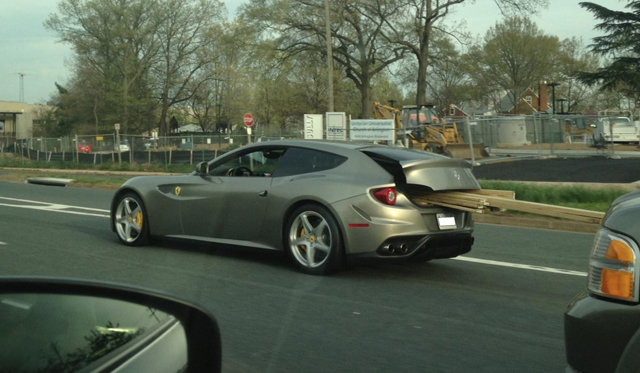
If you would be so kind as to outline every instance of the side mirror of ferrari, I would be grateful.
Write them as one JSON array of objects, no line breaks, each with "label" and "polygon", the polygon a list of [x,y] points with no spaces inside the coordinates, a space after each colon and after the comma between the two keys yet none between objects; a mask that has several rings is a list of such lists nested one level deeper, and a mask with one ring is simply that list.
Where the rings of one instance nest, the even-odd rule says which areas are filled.
[{"label": "side mirror of ferrari", "polygon": [[208,162],[204,161],[206,162],[201,162],[196,165],[196,171],[195,169],[196,174],[201,175],[207,175],[209,172],[209,166]]},{"label": "side mirror of ferrari", "polygon": [[221,372],[221,344],[218,326],[213,316],[200,307],[164,294],[117,284],[47,278],[0,277],[0,372],[18,371],[31,372],[41,371],[90,372],[114,371],[127,372]]}]

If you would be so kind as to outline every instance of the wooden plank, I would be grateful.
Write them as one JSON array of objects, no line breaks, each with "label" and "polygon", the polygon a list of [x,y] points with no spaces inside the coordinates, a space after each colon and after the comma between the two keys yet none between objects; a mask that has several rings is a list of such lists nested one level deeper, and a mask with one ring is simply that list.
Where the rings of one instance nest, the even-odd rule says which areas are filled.
[{"label": "wooden plank", "polygon": [[492,196],[506,198],[511,199],[515,199],[515,191],[497,190],[482,189],[480,190],[471,190],[467,192],[470,194],[477,194],[487,196]]},{"label": "wooden plank", "polygon": [[492,207],[496,207],[540,214],[552,216],[556,213],[566,215],[586,216],[600,219],[604,217],[604,213],[566,207],[556,206],[538,203],[523,201],[510,200],[498,197],[488,197],[487,200]]},{"label": "wooden plank", "polygon": [[479,191],[459,192],[455,191],[447,192],[432,192],[420,197],[414,197],[413,200],[419,203],[423,203],[441,206],[466,211],[477,212],[481,213],[498,209],[502,210],[506,209],[559,218],[599,224],[604,216],[604,213],[587,210],[543,204],[532,202],[514,200],[515,193],[510,191],[512,193],[501,193],[504,191],[494,191],[490,190],[485,193],[476,193]]},{"label": "wooden plank", "polygon": [[431,204],[445,203],[451,205],[469,208],[476,209],[483,209],[485,205],[478,201],[472,202],[464,201],[453,198],[438,197],[431,196],[427,197],[418,197],[413,199],[422,203]]},{"label": "wooden plank", "polygon": [[483,213],[485,209],[478,209],[468,208],[457,205],[453,205],[442,202],[435,202],[434,205],[443,206],[441,207],[446,207],[458,210],[476,213]]},{"label": "wooden plank", "polygon": [[[483,205],[487,205],[487,201],[486,196],[481,196],[467,193],[455,192],[447,192],[446,195],[447,198],[453,198],[457,200],[466,201],[468,202],[479,203]],[[433,198],[441,198],[441,195],[434,194],[430,196]]]}]

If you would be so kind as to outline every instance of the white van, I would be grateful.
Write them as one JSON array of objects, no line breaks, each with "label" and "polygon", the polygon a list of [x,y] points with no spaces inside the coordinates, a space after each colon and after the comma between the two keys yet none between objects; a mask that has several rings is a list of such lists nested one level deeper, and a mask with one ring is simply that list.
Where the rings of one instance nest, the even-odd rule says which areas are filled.
[{"label": "white van", "polygon": [[612,142],[611,133],[613,131],[613,143],[638,143],[640,138],[640,128],[635,122],[626,117],[605,117],[598,119],[596,128],[594,132],[594,138],[596,139],[603,138],[605,142]]}]

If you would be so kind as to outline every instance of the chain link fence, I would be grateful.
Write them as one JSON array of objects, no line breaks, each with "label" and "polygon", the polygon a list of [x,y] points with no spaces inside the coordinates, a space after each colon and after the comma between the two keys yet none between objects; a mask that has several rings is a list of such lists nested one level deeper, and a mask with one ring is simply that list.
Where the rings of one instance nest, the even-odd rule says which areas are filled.
[{"label": "chain link fence", "polygon": [[[230,150],[247,144],[249,140],[247,134],[235,135],[220,133],[200,134],[178,134],[157,138],[129,135],[120,135],[121,142],[117,143],[115,134],[87,135],[56,138],[31,138],[20,140],[0,137],[2,151],[14,152],[34,161],[45,162],[72,162],[86,164],[101,164],[118,162],[118,152],[122,162],[142,164],[194,164],[212,159]],[[498,116],[446,117],[446,124],[454,126],[466,145],[472,140],[475,147],[481,145],[488,149],[519,149],[542,144],[550,144],[552,154],[554,144],[582,144],[585,148],[592,147],[606,148],[614,142],[628,142],[637,146],[640,132],[640,123],[631,118],[603,116],[537,114],[525,116]],[[405,134],[420,128],[404,128],[404,134],[388,124],[381,126],[358,127],[355,120],[346,128],[338,131],[332,130],[328,139],[375,143],[402,146]],[[303,139],[303,132],[299,130],[284,132],[273,129],[269,131],[254,130],[250,142],[260,142],[284,139]],[[326,130],[322,139],[327,139]]]}]

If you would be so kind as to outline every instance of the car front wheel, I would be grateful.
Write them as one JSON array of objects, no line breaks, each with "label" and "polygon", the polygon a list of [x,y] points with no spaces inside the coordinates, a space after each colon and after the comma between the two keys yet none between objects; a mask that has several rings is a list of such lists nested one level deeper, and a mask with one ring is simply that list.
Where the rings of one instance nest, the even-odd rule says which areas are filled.
[{"label": "car front wheel", "polygon": [[294,211],[289,218],[285,235],[285,247],[299,269],[305,273],[315,275],[324,275],[338,269],[341,265],[343,256],[342,239],[337,223],[331,214],[324,208],[317,205],[310,204],[302,206]]},{"label": "car front wheel", "polygon": [[149,234],[148,221],[145,207],[139,196],[130,193],[122,196],[118,202],[112,218],[115,226],[118,237],[123,244],[130,246],[141,246],[147,244],[149,240]]}]

